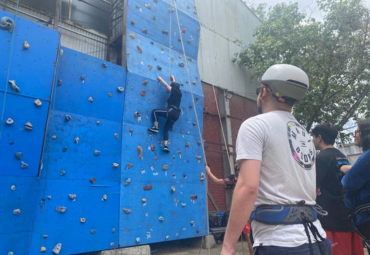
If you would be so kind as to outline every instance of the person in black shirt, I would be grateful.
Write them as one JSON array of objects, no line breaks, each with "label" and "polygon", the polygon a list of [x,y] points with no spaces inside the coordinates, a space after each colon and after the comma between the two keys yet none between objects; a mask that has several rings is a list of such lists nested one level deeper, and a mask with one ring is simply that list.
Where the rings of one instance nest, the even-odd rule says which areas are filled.
[{"label": "person in black shirt", "polygon": [[312,130],[313,142],[316,149],[321,151],[317,157],[316,168],[317,198],[315,202],[328,212],[328,216],[318,218],[322,226],[326,232],[328,239],[332,241],[332,255],[353,254],[359,255],[363,254],[362,242],[360,236],[350,228],[348,217],[350,214],[344,203],[344,197],[341,182],[343,175],[340,171],[340,166],[349,164],[347,157],[337,149],[333,145],[338,134],[338,132],[334,126],[330,124],[322,124],[317,126]]},{"label": "person in black shirt", "polygon": [[180,88],[180,84],[175,81],[175,78],[172,74],[170,77],[171,85],[169,85],[158,75],[158,80],[165,86],[167,90],[171,92],[171,93],[167,101],[167,108],[163,109],[154,109],[152,114],[154,118],[154,126],[151,128],[148,130],[155,133],[159,133],[158,125],[158,117],[163,117],[167,119],[164,128],[163,132],[164,136],[164,151],[169,153],[171,151],[168,147],[169,131],[180,117],[181,111],[180,107],[182,95]]}]

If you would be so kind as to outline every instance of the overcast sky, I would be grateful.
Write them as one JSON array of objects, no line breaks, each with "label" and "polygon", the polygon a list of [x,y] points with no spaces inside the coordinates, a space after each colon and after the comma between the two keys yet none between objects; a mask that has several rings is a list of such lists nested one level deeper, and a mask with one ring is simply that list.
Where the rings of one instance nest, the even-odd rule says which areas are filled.
[{"label": "overcast sky", "polygon": [[[308,15],[318,20],[322,20],[325,13],[321,13],[317,6],[316,0],[248,0],[246,1],[252,4],[256,7],[259,3],[267,3],[269,7],[270,6],[274,6],[275,4],[285,2],[285,3],[294,2],[298,2],[300,9],[305,11]],[[369,7],[370,9],[370,0],[364,0],[368,8]]]}]

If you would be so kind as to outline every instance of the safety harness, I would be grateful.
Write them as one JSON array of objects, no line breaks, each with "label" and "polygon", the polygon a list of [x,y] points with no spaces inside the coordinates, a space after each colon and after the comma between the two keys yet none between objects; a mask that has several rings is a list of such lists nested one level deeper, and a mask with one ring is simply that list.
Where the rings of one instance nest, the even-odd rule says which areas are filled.
[{"label": "safety harness", "polygon": [[[251,213],[250,221],[255,220],[262,223],[270,225],[282,225],[301,224],[304,226],[306,235],[307,235],[309,242],[310,254],[314,255],[313,250],[311,238],[309,232],[310,230],[318,244],[325,240],[319,233],[317,229],[313,223],[317,219],[317,215],[327,216],[329,214],[325,211],[318,205],[310,206],[312,205],[305,205],[305,201],[301,200],[298,204],[294,205],[263,205],[257,206],[255,210]],[[321,254],[324,254],[322,250],[320,245],[318,245]]]}]

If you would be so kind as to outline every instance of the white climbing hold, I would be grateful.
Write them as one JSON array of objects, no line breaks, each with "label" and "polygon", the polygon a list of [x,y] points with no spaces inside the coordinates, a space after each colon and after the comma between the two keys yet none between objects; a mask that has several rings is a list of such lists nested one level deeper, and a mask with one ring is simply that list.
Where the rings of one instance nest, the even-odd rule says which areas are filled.
[{"label": "white climbing hold", "polygon": [[16,190],[16,186],[14,185],[12,185],[11,188],[11,190],[15,191]]},{"label": "white climbing hold", "polygon": [[20,88],[16,85],[16,81],[14,80],[10,80],[8,81],[12,88],[14,92],[20,92]]},{"label": "white climbing hold", "polygon": [[9,117],[6,121],[6,124],[10,125],[14,123],[14,120],[10,118]]},{"label": "white climbing hold", "polygon": [[37,98],[34,102],[35,105],[37,106],[41,106],[42,104],[42,102],[38,99]]},{"label": "white climbing hold", "polygon": [[79,138],[77,136],[75,139],[75,143],[78,144],[79,142]]},{"label": "white climbing hold", "polygon": [[13,210],[13,212],[14,215],[18,215],[22,212],[21,211],[20,209],[17,209]]},{"label": "white climbing hold", "polygon": [[86,218],[80,218],[80,222],[83,223],[87,222],[86,221]]},{"label": "white climbing hold", "polygon": [[88,97],[90,98],[88,99],[91,103],[92,102],[94,101],[92,97]]},{"label": "white climbing hold", "polygon": [[55,210],[60,213],[65,213],[67,209],[66,207],[58,206],[60,207],[56,207]]},{"label": "white climbing hold", "polygon": [[123,92],[124,90],[124,88],[123,87],[118,87],[117,89],[119,92]]},{"label": "white climbing hold", "polygon": [[28,42],[26,41],[24,41],[23,46],[24,49],[28,49],[30,46]]},{"label": "white climbing hold", "polygon": [[24,169],[28,168],[28,164],[24,163],[26,162],[21,161],[21,168]]},{"label": "white climbing hold", "polygon": [[95,150],[94,155],[97,156],[101,153],[99,152],[101,151]]},{"label": "white climbing hold", "polygon": [[30,131],[33,130],[33,127],[31,123],[29,122],[28,121],[25,125],[25,129]]},{"label": "white climbing hold", "polygon": [[61,243],[58,243],[54,248],[52,251],[54,254],[59,255],[60,251],[61,251],[62,245]]},{"label": "white climbing hold", "polygon": [[70,194],[68,195],[69,199],[74,200],[76,199],[77,195],[75,194]]},{"label": "white climbing hold", "polygon": [[42,252],[46,252],[46,247],[41,247],[40,251]]}]

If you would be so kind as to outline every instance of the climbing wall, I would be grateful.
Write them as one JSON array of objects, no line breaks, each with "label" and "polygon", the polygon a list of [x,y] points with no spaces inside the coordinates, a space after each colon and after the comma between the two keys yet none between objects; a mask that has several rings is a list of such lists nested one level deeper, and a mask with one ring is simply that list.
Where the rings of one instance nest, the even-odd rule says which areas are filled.
[{"label": "climbing wall", "polygon": [[[57,32],[19,18],[14,33],[0,29],[0,58],[9,60],[0,62],[0,80],[4,86],[0,88],[0,108],[4,113],[0,141],[0,188],[3,207],[0,207],[0,254],[50,254],[54,251],[60,254],[73,254],[202,236],[208,234],[208,225],[206,221],[206,189],[201,135],[203,124],[203,95],[197,65],[197,58],[199,39],[199,28],[194,1],[170,1],[148,0],[128,0],[127,55],[127,71],[121,67],[63,47],[58,50],[59,36]],[[156,76],[161,76],[168,81],[171,73],[181,85],[182,94],[181,115],[170,133],[169,145],[171,153],[163,153],[163,120],[159,124],[160,134],[151,134],[147,129],[153,125],[151,113],[154,108],[164,108],[169,94],[163,85],[159,84]],[[0,17],[11,15],[0,11]],[[10,117],[15,123],[5,123]],[[26,39],[30,47],[23,47]],[[15,85],[21,89],[17,93]]]},{"label": "climbing wall", "polygon": [[[123,152],[122,164],[127,166],[122,170],[120,225],[120,233],[119,238],[120,246],[128,246],[201,236],[207,234],[206,211],[206,187],[204,179],[204,159],[202,153],[202,143],[198,128],[202,131],[203,95],[197,65],[197,61],[200,27],[196,14],[195,1],[178,1],[176,6],[174,1],[130,0],[128,4],[127,33],[127,61],[128,71],[124,112],[123,139]],[[156,108],[164,108],[169,95],[163,85],[158,82],[157,77],[160,76],[168,82],[170,74],[174,75],[181,88],[183,94],[181,106],[182,114],[170,133],[170,154],[163,152],[163,137],[162,132],[164,121],[160,122],[158,134],[148,133],[147,129],[153,125],[152,110]],[[184,41],[185,58],[181,41]],[[189,69],[189,78],[185,68]]]},{"label": "climbing wall", "polygon": [[32,224],[39,182],[37,176],[41,166],[40,162],[42,151],[49,107],[52,91],[53,80],[59,42],[59,35],[56,31],[28,21],[22,18],[17,18],[12,14],[0,10],[0,20],[4,21],[9,24],[14,24],[10,30],[4,29],[2,21],[0,28],[0,159],[0,254],[7,254],[11,251],[15,254],[26,254],[31,236]]}]

